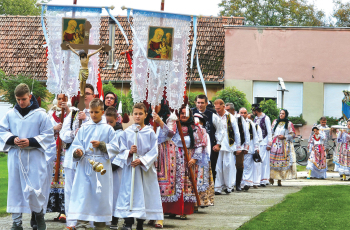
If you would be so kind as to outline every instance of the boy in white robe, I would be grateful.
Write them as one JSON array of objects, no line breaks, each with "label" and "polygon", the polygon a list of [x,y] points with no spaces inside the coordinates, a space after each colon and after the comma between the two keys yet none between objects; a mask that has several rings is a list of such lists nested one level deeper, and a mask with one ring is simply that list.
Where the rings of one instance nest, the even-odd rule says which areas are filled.
[{"label": "boy in white robe", "polygon": [[66,149],[65,157],[63,163],[65,178],[64,194],[65,198],[65,212],[67,216],[66,226],[68,230],[74,229],[77,221],[72,219],[68,215],[69,206],[71,194],[76,168],[76,162],[73,162],[73,154],[68,146],[70,146],[74,139],[79,129],[79,121],[81,120],[83,125],[89,121],[90,121],[89,103],[94,99],[94,87],[90,84],[86,84],[85,93],[84,103],[86,108],[82,111],[75,109],[71,109],[71,112],[67,116],[64,121],[60,133],[60,137],[63,142]]},{"label": "boy in white robe", "polygon": [[[94,222],[94,229],[101,230],[105,228],[107,222],[112,220],[113,183],[111,162],[109,160],[112,155],[108,155],[107,150],[107,146],[116,135],[112,127],[108,125],[102,117],[104,113],[103,108],[103,102],[95,97],[90,103],[90,112],[91,120],[79,129],[78,133],[71,146],[74,160],[79,162],[76,169],[76,174],[74,179],[68,213],[69,217],[77,220],[76,229],[86,229],[90,221]],[[99,162],[103,164],[104,170],[106,170],[105,174],[93,168],[91,163]],[[119,152],[118,146],[114,144],[115,152]]]},{"label": "boy in white robe", "polygon": [[[145,126],[144,121],[147,116],[147,111],[146,106],[142,103],[136,103],[133,108],[133,118],[136,123],[127,128],[123,140],[125,145],[128,150],[124,152],[124,154],[119,156],[124,162],[122,177],[121,181],[122,187],[120,188],[116,207],[114,211],[114,216],[125,219],[125,224],[122,230],[131,230],[135,218],[137,218],[137,229],[139,230],[143,229],[143,223],[145,219],[156,220],[163,220],[164,218],[159,186],[156,170],[154,163],[158,155],[158,150],[157,137],[153,130],[153,128],[149,126]],[[130,211],[130,202],[132,175],[132,168],[135,168],[133,205]],[[139,130],[137,136],[137,147],[135,144],[135,129]],[[133,154],[136,154],[137,159],[133,161]]]},{"label": "boy in white robe", "polygon": [[44,219],[44,214],[46,210],[50,186],[50,181],[48,169],[48,165],[55,157],[54,133],[52,124],[44,109],[40,108],[37,101],[34,96],[30,94],[29,88],[26,84],[22,83],[15,88],[15,95],[17,102],[14,108],[7,113],[0,123],[0,151],[8,151],[8,185],[7,212],[12,213],[13,225],[11,230],[22,230],[22,213],[29,213],[34,212],[38,230],[46,230],[46,225]]},{"label": "boy in white robe", "polygon": [[[108,125],[109,124],[115,131],[115,137],[119,147],[121,148],[122,145],[124,149],[122,138],[124,134],[121,123],[117,123],[118,114],[116,108],[111,106],[106,109],[105,114],[106,120]],[[112,162],[113,180],[113,204],[112,202],[113,207],[112,210],[115,210],[120,187],[121,180],[123,167],[123,164],[121,160],[118,155],[117,155]],[[112,220],[111,224],[110,229],[118,229],[118,217],[112,216]]]}]

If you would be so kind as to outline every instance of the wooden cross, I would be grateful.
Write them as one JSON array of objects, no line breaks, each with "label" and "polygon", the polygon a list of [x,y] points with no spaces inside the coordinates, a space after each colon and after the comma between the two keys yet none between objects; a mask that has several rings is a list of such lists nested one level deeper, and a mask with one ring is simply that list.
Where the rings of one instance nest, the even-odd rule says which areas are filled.
[{"label": "wooden cross", "polygon": [[[67,45],[68,43],[70,47],[74,49],[74,50],[71,50],[78,55],[79,55],[75,50],[84,50],[87,55],[89,50],[89,49],[96,50],[101,49],[99,48],[104,47],[102,51],[107,52],[111,50],[111,46],[107,44],[97,45],[90,45],[89,42],[90,31],[91,27],[92,27],[90,22],[89,21],[85,21],[84,30],[84,39],[83,44],[74,44],[66,42],[63,42],[61,45],[62,50],[70,50],[70,49]],[[85,108],[84,100],[85,96],[81,96],[79,102],[78,107],[80,111],[83,111]],[[80,94],[85,94],[85,82],[84,84],[80,86]]]}]

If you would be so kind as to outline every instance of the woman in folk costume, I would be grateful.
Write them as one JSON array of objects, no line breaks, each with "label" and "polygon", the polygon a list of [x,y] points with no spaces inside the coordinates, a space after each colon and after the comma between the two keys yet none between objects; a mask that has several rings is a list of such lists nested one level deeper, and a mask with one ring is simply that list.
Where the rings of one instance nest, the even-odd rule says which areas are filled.
[{"label": "woman in folk costume", "polygon": [[309,146],[311,154],[310,154],[307,165],[306,169],[308,169],[309,173],[307,179],[311,179],[309,178],[312,177],[324,179],[326,178],[327,166],[326,155],[324,143],[326,139],[326,135],[323,131],[319,131],[319,129],[316,125],[311,129],[314,133],[309,140]]},{"label": "woman in folk costume", "polygon": [[[206,131],[205,127],[206,123],[205,116],[204,114],[196,113],[194,116],[194,120],[197,131],[196,133],[198,138],[195,138],[196,142],[195,146],[197,147],[196,151],[198,152],[201,151],[202,155],[201,159],[197,161],[198,168],[197,173],[197,188],[199,195],[201,206],[202,208],[214,205],[214,198],[215,192],[214,187],[214,183],[210,161],[210,155],[211,147],[210,143],[209,136]],[[198,211],[198,206],[196,203],[195,208],[195,212]]]},{"label": "woman in folk costume", "polygon": [[[58,212],[59,214],[57,218],[54,218],[55,221],[60,221],[64,223],[66,222],[65,206],[64,191],[64,184],[65,180],[63,167],[63,163],[65,154],[65,150],[61,146],[62,150],[60,153],[60,159],[54,161],[50,168],[50,175],[52,178],[49,199],[47,208],[47,212]],[[60,119],[61,117],[62,107],[65,111],[64,117],[66,117],[70,112],[69,106],[67,102],[64,102],[65,94],[59,94],[56,98],[53,103],[54,105],[48,113],[54,130],[55,140],[56,144],[56,148],[58,147],[58,143],[59,133],[62,128],[62,124]],[[59,164],[58,181],[55,180],[56,168],[57,163]]]},{"label": "woman in folk costume", "polygon": [[[182,126],[182,130],[187,148],[188,148],[188,153],[191,160],[187,162],[184,151],[182,143],[181,138],[178,132],[176,134],[173,138],[175,144],[179,151],[180,158],[181,162],[181,181],[182,193],[176,202],[171,202],[164,206],[164,213],[171,213],[170,216],[174,217],[179,214],[181,219],[186,219],[188,215],[192,214],[194,211],[194,207],[196,203],[196,199],[192,183],[190,179],[190,173],[188,167],[192,167],[194,172],[197,172],[198,168],[197,163],[202,162],[203,152],[206,147],[208,140],[206,134],[205,129],[195,125],[193,116],[192,111],[188,111],[190,116],[186,116],[186,109],[184,105],[180,111],[180,121]],[[197,178],[197,173],[195,173],[195,178]]]},{"label": "woman in folk costume", "polygon": [[340,145],[339,147],[338,162],[338,167],[339,175],[343,176],[342,180],[346,181],[346,176],[350,176],[350,130],[349,132],[350,126],[350,118],[347,122],[347,130],[343,129],[338,133],[337,140]]},{"label": "woman in folk costume", "polygon": [[286,109],[282,109],[280,112],[279,118],[274,121],[272,125],[272,133],[273,137],[272,142],[268,145],[271,146],[270,159],[270,166],[271,170],[270,175],[270,184],[274,185],[274,179],[278,179],[278,186],[282,186],[281,180],[292,179],[297,179],[296,164],[296,159],[293,142],[293,138],[295,137],[295,131],[294,126],[292,122],[288,120],[288,112]]}]

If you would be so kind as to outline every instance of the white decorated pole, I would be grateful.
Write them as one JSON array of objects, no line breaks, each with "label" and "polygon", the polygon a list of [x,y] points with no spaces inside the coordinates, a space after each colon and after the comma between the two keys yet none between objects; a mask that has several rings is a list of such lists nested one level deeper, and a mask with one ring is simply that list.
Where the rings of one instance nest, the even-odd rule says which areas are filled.
[{"label": "white decorated pole", "polygon": [[[132,209],[133,205],[134,189],[135,173],[135,167],[132,167],[132,177],[131,186],[130,203],[130,212]],[[141,127],[138,125],[137,124],[134,131],[135,133],[134,145],[137,147],[137,139],[138,133]],[[133,160],[134,162],[137,158],[136,154],[138,153],[133,153]]]}]

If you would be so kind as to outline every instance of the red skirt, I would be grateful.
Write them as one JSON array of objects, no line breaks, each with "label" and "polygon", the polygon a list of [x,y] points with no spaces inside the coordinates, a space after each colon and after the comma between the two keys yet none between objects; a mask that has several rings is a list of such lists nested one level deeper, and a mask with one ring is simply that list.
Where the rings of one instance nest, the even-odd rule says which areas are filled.
[{"label": "red skirt", "polygon": [[173,202],[166,202],[162,203],[163,208],[163,212],[166,214],[186,215],[189,215],[194,213],[194,207],[195,203],[191,202],[184,202],[183,195],[182,193],[181,195],[178,200],[179,201]]}]

